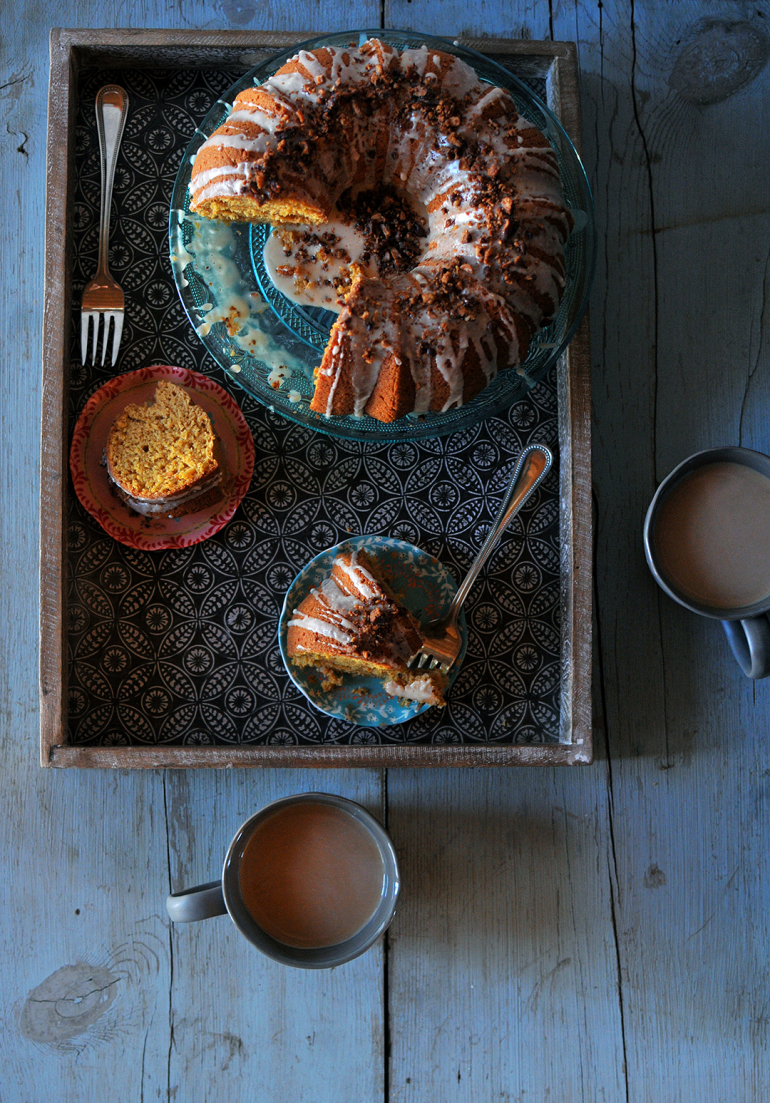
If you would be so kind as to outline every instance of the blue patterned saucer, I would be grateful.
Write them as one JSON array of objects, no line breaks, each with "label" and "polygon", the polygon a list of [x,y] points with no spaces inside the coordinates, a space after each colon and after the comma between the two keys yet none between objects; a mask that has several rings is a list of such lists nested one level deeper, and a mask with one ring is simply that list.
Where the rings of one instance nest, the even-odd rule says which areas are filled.
[{"label": "blue patterned saucer", "polygon": [[[279,621],[279,647],[289,676],[300,691],[320,711],[362,727],[376,727],[400,724],[413,718],[430,706],[417,702],[402,702],[387,695],[378,679],[343,674],[343,684],[327,692],[321,689],[322,675],[312,668],[295,667],[288,658],[286,647],[288,623],[294,611],[305,598],[331,571],[335,557],[343,550],[353,551],[365,546],[366,552],[377,564],[384,579],[393,593],[422,625],[443,614],[458,588],[448,569],[430,554],[408,543],[387,537],[363,536],[349,539],[317,555],[303,568],[287,591]],[[449,687],[457,676],[467,648],[467,631],[464,616],[461,612],[459,624],[462,638],[460,653],[449,674]]]}]

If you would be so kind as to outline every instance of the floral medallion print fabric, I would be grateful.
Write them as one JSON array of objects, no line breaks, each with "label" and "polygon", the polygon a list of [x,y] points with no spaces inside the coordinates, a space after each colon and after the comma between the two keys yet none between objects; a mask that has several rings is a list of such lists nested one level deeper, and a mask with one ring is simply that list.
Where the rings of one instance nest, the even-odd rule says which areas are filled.
[{"label": "floral medallion print fabric", "polygon": [[436,557],[460,583],[491,523],[521,447],[538,440],[558,451],[556,380],[548,377],[506,413],[463,432],[412,443],[368,444],[316,434],[273,413],[236,385],[210,358],[188,321],[174,287],[166,246],[169,201],[179,162],[197,123],[238,74],[202,70],[106,71],[86,73],[79,84],[73,306],[96,268],[100,193],[98,143],[93,107],[97,89],[113,80],[127,89],[131,103],[114,185],[110,267],[126,296],[125,327],[116,369],[79,363],[79,312],[73,309],[70,390],[70,432],[88,399],[114,375],[154,364],[173,364],[208,375],[235,399],[247,420],[255,445],[254,477],[238,512],[218,533],[191,547],[148,552],[118,544],[85,512],[70,487],[68,529],[69,740],[74,744],[268,744],[503,743],[558,742],[561,671],[558,470],[553,470],[502,539],[465,606],[469,648],[444,710],[429,709],[403,724],[363,728],[316,710],[286,674],[277,639],[279,616],[286,590],[312,557],[349,537],[370,534],[409,542]]}]

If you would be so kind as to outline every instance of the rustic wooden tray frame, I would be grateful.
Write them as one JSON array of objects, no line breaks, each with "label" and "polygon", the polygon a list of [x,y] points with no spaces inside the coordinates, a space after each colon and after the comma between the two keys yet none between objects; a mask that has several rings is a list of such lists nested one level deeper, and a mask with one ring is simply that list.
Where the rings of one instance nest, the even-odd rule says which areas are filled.
[{"label": "rustic wooden tray frame", "polygon": [[[288,46],[312,37],[312,33],[158,30],[52,30],[48,120],[41,466],[40,649],[40,713],[41,765],[59,767],[380,767],[585,764],[592,762],[591,703],[592,556],[589,345],[587,317],[558,365],[561,531],[570,537],[562,540],[562,578],[572,581],[562,587],[562,741],[558,744],[514,744],[299,747],[75,746],[67,744],[66,533],[65,523],[68,470],[68,401],[72,216],[74,180],[74,124],[78,72],[84,68],[113,66],[143,68],[162,66],[247,69]],[[576,45],[567,42],[463,39],[462,44],[491,56],[514,55],[522,62],[517,71],[545,78],[548,102],[581,152],[581,136]]]}]

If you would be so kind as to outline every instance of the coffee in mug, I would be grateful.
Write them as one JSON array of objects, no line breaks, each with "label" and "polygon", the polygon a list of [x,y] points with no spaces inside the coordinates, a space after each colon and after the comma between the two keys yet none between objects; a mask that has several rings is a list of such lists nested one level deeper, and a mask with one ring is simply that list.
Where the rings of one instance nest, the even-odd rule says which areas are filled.
[{"label": "coffee in mug", "polygon": [[738,446],[703,451],[682,462],[660,485],[649,508],[644,527],[645,556],[656,581],[675,600],[692,611],[721,620],[733,652],[745,674],[754,679],[770,675],[770,471],[770,457]]},{"label": "coffee in mug", "polygon": [[306,801],[283,806],[258,823],[245,845],[239,868],[240,891],[246,908],[262,930],[284,945],[294,947],[326,947],[341,944],[356,935],[375,912],[381,900],[385,870],[380,850],[370,831],[347,811],[327,803]]},{"label": "coffee in mug", "polygon": [[167,909],[173,922],[184,923],[229,913],[240,932],[264,953],[282,963],[308,968],[336,967],[366,951],[392,921],[400,886],[396,855],[388,835],[374,817],[356,803],[331,794],[307,793],[276,800],[245,822],[235,836],[226,854],[221,880],[168,896]]},{"label": "coffee in mug", "polygon": [[770,597],[770,478],[744,463],[721,461],[703,464],[690,472],[673,488],[662,503],[657,520],[655,540],[660,569],[688,597],[717,609],[747,607]]}]

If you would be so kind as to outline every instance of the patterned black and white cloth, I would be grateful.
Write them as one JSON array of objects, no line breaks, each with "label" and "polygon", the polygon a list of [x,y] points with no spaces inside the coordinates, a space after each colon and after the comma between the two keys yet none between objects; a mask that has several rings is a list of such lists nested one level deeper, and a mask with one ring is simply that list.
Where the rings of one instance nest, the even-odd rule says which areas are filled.
[{"label": "patterned black and white cloth", "polygon": [[82,508],[70,487],[68,527],[69,740],[74,744],[206,744],[536,743],[558,741],[561,670],[559,555],[558,464],[505,535],[465,606],[470,638],[467,657],[444,710],[431,709],[406,724],[382,729],[359,728],[319,712],[300,694],[286,674],[278,649],[277,622],[285,591],[308,559],[351,534],[390,535],[424,548],[446,564],[459,582],[489,528],[521,447],[539,440],[558,452],[556,388],[553,373],[503,415],[453,435],[411,443],[366,444],[320,435],[268,411],[213,362],[191,327],[176,293],[168,256],[168,211],[177,168],[197,123],[240,74],[200,70],[106,71],[84,73],[79,86],[70,402],[70,429],[89,397],[114,374],[112,368],[80,365],[79,307],[82,290],[96,270],[100,192],[98,142],[93,106],[98,88],[115,81],[127,89],[131,102],[114,187],[110,267],[126,294],[126,320],[116,373],[156,363],[175,364],[210,375],[238,401],[253,433],[256,455],[254,478],[246,498],[230,523],[215,536],[189,549],[147,553],[114,542]]}]

